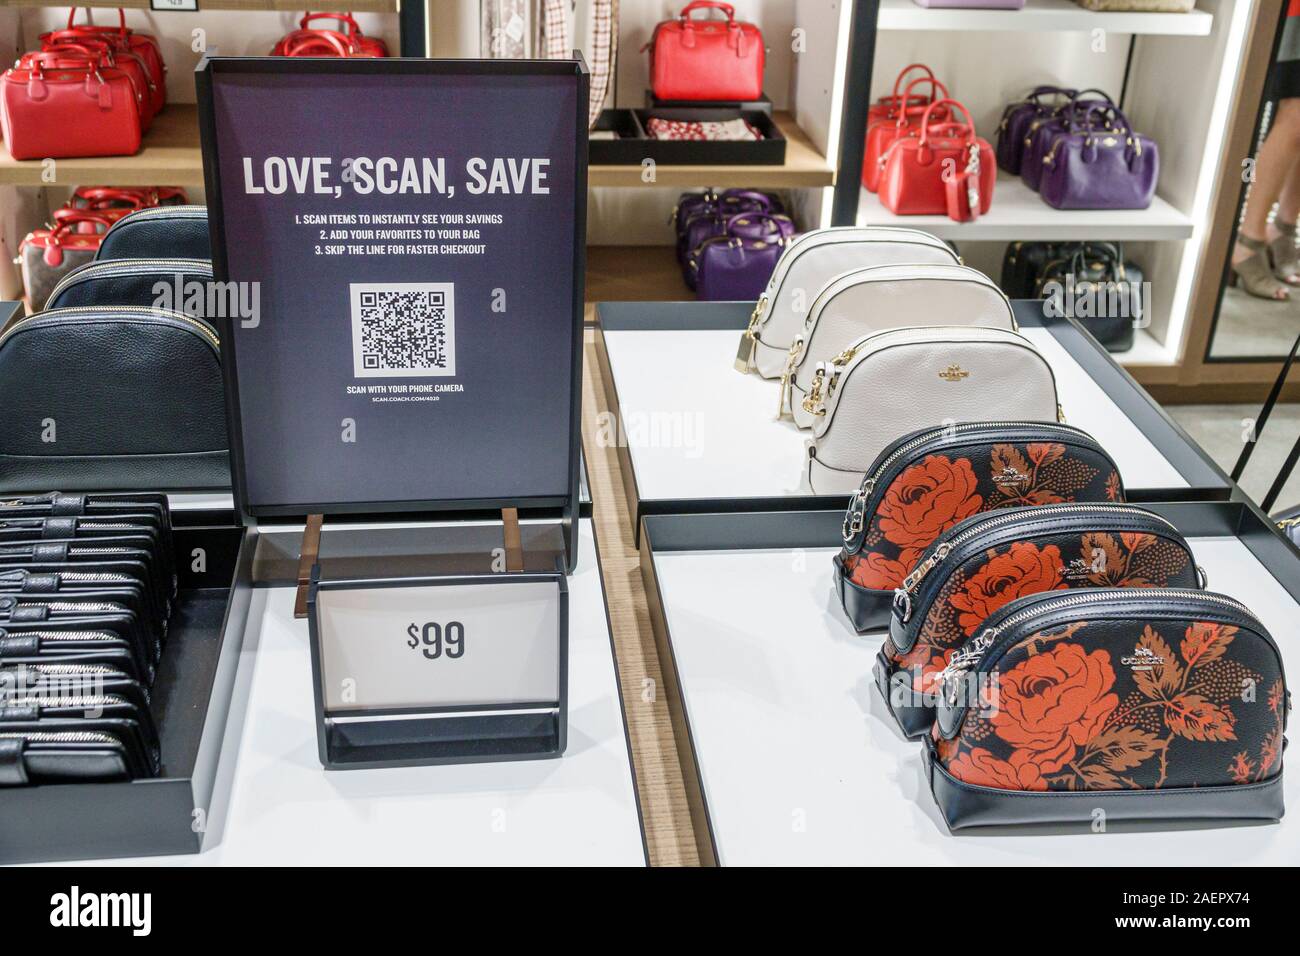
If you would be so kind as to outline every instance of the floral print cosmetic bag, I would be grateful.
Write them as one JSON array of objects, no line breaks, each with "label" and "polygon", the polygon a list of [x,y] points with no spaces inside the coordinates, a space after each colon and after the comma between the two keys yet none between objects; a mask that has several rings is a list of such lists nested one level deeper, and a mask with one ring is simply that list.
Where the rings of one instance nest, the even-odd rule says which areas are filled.
[{"label": "floral print cosmetic bag", "polygon": [[895,593],[889,635],[876,661],[876,682],[905,735],[916,737],[930,730],[942,675],[961,646],[984,629],[986,618],[1020,596],[1084,588],[1167,587],[1195,590],[1203,585],[1189,547],[1180,532],[1162,516],[1130,504],[1069,503],[998,511],[971,516],[942,534]]},{"label": "floral print cosmetic bag", "polygon": [[944,675],[936,722],[927,742],[930,788],[950,828],[1029,823],[1076,824],[1094,829],[1098,820],[1279,819],[1284,811],[1281,775],[1289,701],[1279,649],[1263,625],[1240,602],[1212,592],[1177,589],[1098,589],[1066,595],[1045,593],[1018,599],[995,613],[955,656]]},{"label": "floral print cosmetic bag", "polygon": [[1080,429],[1060,424],[1006,421],[943,425],[911,432],[894,441],[880,453],[852,498],[843,525],[843,549],[835,558],[838,593],[849,619],[859,632],[887,627],[895,589],[901,586],[927,548],[945,531],[963,519],[986,511],[1069,502],[1124,502],[1126,493],[1114,461],[1090,435]]}]

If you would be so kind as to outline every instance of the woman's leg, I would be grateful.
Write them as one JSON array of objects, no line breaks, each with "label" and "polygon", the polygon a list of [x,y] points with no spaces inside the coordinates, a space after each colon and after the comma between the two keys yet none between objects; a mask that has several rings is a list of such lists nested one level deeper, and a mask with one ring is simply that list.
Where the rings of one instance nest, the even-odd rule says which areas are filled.
[{"label": "woman's leg", "polygon": [[1290,296],[1285,286],[1272,277],[1267,254],[1267,243],[1280,234],[1270,228],[1268,219],[1300,157],[1300,97],[1280,100],[1273,123],[1256,159],[1254,175],[1239,231],[1239,240],[1233,255],[1233,264],[1241,267],[1236,270],[1251,294],[1267,298],[1285,299]]},{"label": "woman's leg", "polygon": [[1272,254],[1274,271],[1277,277],[1291,285],[1300,285],[1300,251],[1297,247],[1297,223],[1300,218],[1300,162],[1294,162],[1284,182],[1278,201],[1276,214],[1271,225],[1270,249]]}]

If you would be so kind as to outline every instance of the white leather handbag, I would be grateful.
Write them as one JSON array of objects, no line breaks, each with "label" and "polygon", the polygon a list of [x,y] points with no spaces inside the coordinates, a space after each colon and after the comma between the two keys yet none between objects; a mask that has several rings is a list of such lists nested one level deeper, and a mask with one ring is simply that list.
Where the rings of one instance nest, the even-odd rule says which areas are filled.
[{"label": "white leather handbag", "polygon": [[814,416],[806,401],[816,370],[865,334],[890,328],[969,325],[1016,331],[1017,327],[1010,301],[991,279],[979,271],[962,265],[907,264],[870,267],[838,276],[818,294],[807,317],[788,350],[778,417],[789,407],[799,428],[813,428]]},{"label": "white leather handbag", "polygon": [[969,422],[1008,421],[1063,422],[1052,368],[1025,336],[1005,328],[951,326],[883,330],[860,337],[833,360],[819,364],[808,399],[815,426],[807,450],[807,478],[815,494],[851,494],[882,450],[900,436],[921,428]]},{"label": "white leather handbag", "polygon": [[952,249],[935,236],[909,228],[885,227],[833,227],[805,232],[789,242],[778,261],[764,293],[759,298],[741,342],[736,367],[743,372],[757,371],[764,378],[776,378],[782,374],[791,344],[804,323],[816,296],[833,277],[865,266],[907,263],[959,264],[961,260]]}]

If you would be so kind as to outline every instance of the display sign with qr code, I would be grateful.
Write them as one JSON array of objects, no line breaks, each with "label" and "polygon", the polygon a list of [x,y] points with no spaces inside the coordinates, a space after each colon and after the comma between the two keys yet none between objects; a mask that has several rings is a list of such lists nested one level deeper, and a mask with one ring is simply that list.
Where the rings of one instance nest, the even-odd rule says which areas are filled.
[{"label": "display sign with qr code", "polygon": [[342,60],[211,57],[200,66],[198,84],[206,182],[217,281],[235,283],[248,313],[210,316],[222,334],[235,494],[239,508],[253,516],[561,504],[576,499],[586,190],[586,73],[579,61]]}]

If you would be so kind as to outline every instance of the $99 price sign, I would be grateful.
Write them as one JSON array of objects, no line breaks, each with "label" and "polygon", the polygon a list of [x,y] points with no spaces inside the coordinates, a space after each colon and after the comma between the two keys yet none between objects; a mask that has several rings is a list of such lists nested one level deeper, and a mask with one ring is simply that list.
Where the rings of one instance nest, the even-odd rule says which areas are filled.
[{"label": "$99 price sign", "polygon": [[429,660],[438,660],[443,658],[457,660],[463,657],[466,649],[464,625],[458,621],[449,621],[445,625],[435,622],[428,622],[421,625],[414,623],[409,624],[406,631],[406,645]]}]

